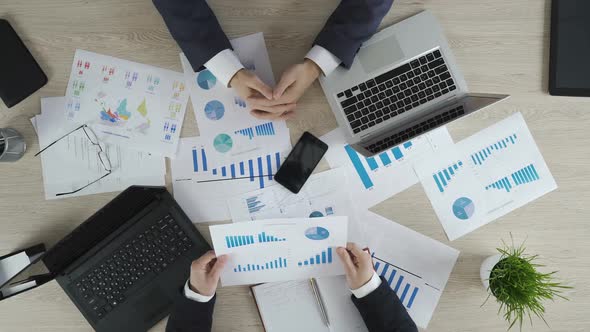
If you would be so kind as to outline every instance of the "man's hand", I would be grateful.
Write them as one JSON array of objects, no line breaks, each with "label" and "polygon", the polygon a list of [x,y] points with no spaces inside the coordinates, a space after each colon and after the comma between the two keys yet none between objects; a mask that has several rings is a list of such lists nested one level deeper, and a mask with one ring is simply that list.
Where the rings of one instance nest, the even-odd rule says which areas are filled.
[{"label": "man's hand", "polygon": [[265,100],[259,97],[252,97],[246,100],[251,103],[273,108],[265,112],[252,112],[255,117],[263,119],[287,119],[293,117],[296,104],[303,95],[307,89],[318,77],[322,70],[311,60],[305,59],[303,63],[297,64],[290,67],[283,73],[281,78],[274,90],[272,100]]},{"label": "man's hand", "polygon": [[211,250],[206,253],[198,259],[192,262],[190,276],[190,287],[192,291],[205,296],[211,296],[215,293],[219,280],[221,271],[222,271],[227,261],[228,257],[224,255],[216,257],[215,252]]},{"label": "man's hand", "polygon": [[235,90],[242,98],[248,102],[251,109],[252,109],[251,114],[259,118],[270,119],[280,118],[282,114],[290,112],[295,108],[295,104],[290,104],[282,105],[274,103],[270,103],[273,97],[273,90],[263,82],[253,73],[245,69],[241,69],[234,75],[230,81],[229,86]]},{"label": "man's hand", "polygon": [[369,253],[358,248],[356,244],[352,243],[348,243],[346,248],[341,247],[337,248],[337,252],[344,266],[347,282],[351,290],[356,290],[369,282],[373,275],[374,271],[371,257]]}]

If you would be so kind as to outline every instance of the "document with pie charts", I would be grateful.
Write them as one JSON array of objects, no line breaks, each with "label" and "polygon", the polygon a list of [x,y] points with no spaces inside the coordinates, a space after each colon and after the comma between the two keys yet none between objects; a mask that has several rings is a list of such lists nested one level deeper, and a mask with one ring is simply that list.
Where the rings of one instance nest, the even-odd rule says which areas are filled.
[{"label": "document with pie charts", "polygon": [[413,166],[449,239],[454,240],[556,189],[557,185],[526,124],[523,117],[519,112],[505,119],[448,148],[431,155],[420,163]]},{"label": "document with pie charts", "polygon": [[[189,89],[192,103],[201,138],[206,138],[205,144],[210,151],[210,160],[226,162],[238,157],[243,158],[258,153],[263,149],[273,148],[277,150],[283,150],[291,148],[289,131],[284,121],[273,121],[257,119],[250,114],[251,109],[246,101],[236,94],[234,90],[219,82],[212,72],[207,69],[195,72],[185,55],[180,54],[181,61],[185,75],[185,81]],[[271,87],[275,87],[275,81],[262,32],[230,40],[235,53],[246,68],[256,73],[261,80]]]}]

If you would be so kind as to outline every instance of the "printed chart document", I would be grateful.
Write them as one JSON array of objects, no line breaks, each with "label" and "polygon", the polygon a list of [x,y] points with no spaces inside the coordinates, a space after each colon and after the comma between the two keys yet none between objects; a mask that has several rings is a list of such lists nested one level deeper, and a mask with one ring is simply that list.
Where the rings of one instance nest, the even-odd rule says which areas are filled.
[{"label": "printed chart document", "polygon": [[326,154],[326,159],[332,168],[344,167],[349,175],[350,183],[350,191],[353,199],[359,208],[367,209],[387,199],[417,183],[418,179],[413,169],[414,163],[429,154],[436,150],[452,145],[453,141],[446,128],[442,127],[430,133],[423,135],[392,148],[376,156],[367,158],[357,153],[351,146],[346,143],[344,136],[338,128],[323,136],[322,140],[328,144],[330,148]]},{"label": "printed chart document", "polygon": [[[234,90],[217,81],[216,77],[207,69],[195,73],[187,59],[182,53],[180,56],[185,76],[186,83],[190,91],[191,99],[204,146],[209,150],[209,159],[216,161],[229,161],[236,157],[243,158],[259,154],[261,150],[268,149],[284,150],[291,148],[289,132],[285,121],[279,121],[259,120],[250,114],[251,109],[246,102],[236,94]],[[256,73],[261,80],[271,87],[275,84],[274,78],[263,34],[258,33],[231,40],[232,47],[243,65],[248,69]]]},{"label": "printed chart document", "polygon": [[192,137],[190,138],[181,138],[177,157],[171,161],[173,191],[175,198],[194,223],[227,220],[231,218],[227,203],[228,198],[240,194],[267,187],[275,184],[274,175],[280,167],[288,152],[269,149],[260,150],[260,155],[242,159],[237,159],[233,162],[224,163],[214,166],[210,159],[210,149],[205,146],[203,137]]},{"label": "printed chart document", "polygon": [[342,264],[337,256],[336,248],[346,245],[348,217],[325,217],[316,218],[272,219],[261,221],[210,226],[211,237],[216,254],[221,255],[225,254],[229,255],[229,260],[221,275],[221,281],[224,286],[302,279],[313,277],[343,275],[344,271]]},{"label": "printed chart document", "polygon": [[350,297],[351,293],[348,287],[344,276],[336,276],[334,277],[324,277],[316,279],[318,287],[323,298],[330,322],[330,329],[326,326],[322,319],[316,299],[311,288],[309,280],[304,280],[268,283],[251,287],[258,307],[264,327],[267,332],[298,332],[302,331],[315,332],[328,332],[332,331],[345,332],[367,332],[366,326]]},{"label": "printed chart document", "polygon": [[183,75],[169,70],[81,50],[76,50],[66,93],[66,118],[77,124],[93,125],[101,141],[165,156],[175,157],[189,94],[186,89]]},{"label": "printed chart document", "polygon": [[[46,199],[54,199],[123,190],[132,185],[144,185],[161,186],[165,185],[165,176],[166,170],[164,157],[156,155],[150,155],[146,152],[127,149],[118,144],[99,142],[111,162],[112,173],[98,182],[76,193],[68,195],[56,196],[57,193],[74,191],[99,178],[106,173],[98,157],[98,147],[92,144],[82,129],[78,130],[47,149],[40,156],[42,164],[43,177]],[[45,147],[79,126],[63,120],[66,109],[65,104],[67,100],[63,97],[41,98],[41,114],[35,117],[33,123],[38,135],[40,147]]]},{"label": "printed chart document", "polygon": [[362,228],[362,224],[358,219],[356,210],[348,190],[341,190],[348,187],[347,175],[343,167],[338,169],[330,170],[312,175],[298,194],[294,194],[281,186],[274,186],[238,195],[229,199],[228,204],[233,222],[260,220],[278,218],[314,218],[328,216],[349,216],[348,235],[348,240],[361,244],[365,244],[364,232]]},{"label": "printed chart document", "polygon": [[557,188],[556,184],[521,114],[517,113],[444,150],[430,156],[422,163],[415,165],[415,169],[438,217],[449,239],[454,240],[532,201]]},{"label": "printed chart document", "polygon": [[459,255],[459,251],[369,211],[366,211],[364,218],[368,235],[369,247],[372,254],[375,271],[384,278],[397,295],[416,324],[422,328],[427,328]]}]

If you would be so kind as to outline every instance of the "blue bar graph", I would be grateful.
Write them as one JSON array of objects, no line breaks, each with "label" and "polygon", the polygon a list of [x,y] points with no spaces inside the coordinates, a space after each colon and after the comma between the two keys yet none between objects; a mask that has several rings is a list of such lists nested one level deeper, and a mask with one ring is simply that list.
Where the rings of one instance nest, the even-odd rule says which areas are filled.
[{"label": "blue bar graph", "polygon": [[500,151],[507,149],[511,146],[516,145],[518,137],[515,133],[502,139],[476,152],[471,155],[471,160],[474,165],[482,165],[491,156]]},{"label": "blue bar graph", "polygon": [[390,164],[391,164],[391,160],[388,154],[386,153],[381,153],[379,156],[383,164],[386,166]]},{"label": "blue bar graph", "polygon": [[497,181],[485,187],[486,190],[495,189],[503,191],[509,193],[516,187],[533,182],[540,180],[540,177],[534,165],[530,164],[522,168],[513,173],[509,176],[504,177]]},{"label": "blue bar graph", "polygon": [[378,165],[376,161],[373,157],[368,157],[370,158],[366,158],[367,163],[368,163],[370,169],[372,170],[376,170],[378,167]]},{"label": "blue bar graph", "polygon": [[208,171],[207,159],[205,149],[200,149],[200,156],[199,153],[198,149],[193,147],[192,151],[193,165],[193,169],[195,173],[202,171],[204,172]]},{"label": "blue bar graph", "polygon": [[235,134],[238,134],[250,138],[248,139],[252,139],[257,136],[272,136],[276,134],[275,132],[274,125],[272,122],[268,122],[263,124],[252,127],[242,129],[235,131]]},{"label": "blue bar graph", "polygon": [[432,175],[435,182],[440,192],[444,192],[449,183],[457,174],[457,173],[463,165],[463,161],[458,161],[448,167],[437,172]]},{"label": "blue bar graph", "polygon": [[277,257],[276,259],[272,259],[267,262],[262,263],[258,264],[248,264],[244,265],[239,263],[233,270],[235,272],[246,272],[264,270],[283,269],[288,267],[288,263],[286,258],[282,257]]},{"label": "blue bar graph", "polygon": [[327,249],[318,254],[313,255],[309,259],[301,261],[298,262],[298,266],[302,267],[303,266],[315,265],[326,264],[331,264],[333,261],[332,248],[327,248]]},{"label": "blue bar graph", "polygon": [[400,148],[398,147],[396,147],[391,150],[396,160],[403,158],[403,154]]},{"label": "blue bar graph", "polygon": [[250,214],[255,213],[259,211],[266,206],[258,199],[258,196],[254,196],[246,199],[246,203]]},{"label": "blue bar graph", "polygon": [[[253,158],[248,160],[236,162],[231,164],[212,169],[211,171],[214,176],[220,173],[222,177],[227,177],[227,180],[249,178],[250,182],[254,182],[257,177],[260,190],[266,186],[266,181],[271,181],[274,179],[274,175],[281,165],[281,156],[280,151],[276,153]],[[206,159],[203,159],[203,167],[207,168]],[[196,161],[193,161],[193,168],[197,167]],[[193,157],[196,153],[193,149]]]},{"label": "blue bar graph", "polygon": [[[420,288],[408,280],[411,279],[409,272],[404,278],[403,272],[407,272],[394,265],[383,260],[378,257],[373,253],[371,258],[375,259],[374,263],[374,267],[377,274],[384,278],[397,295],[404,306],[409,310],[416,303]],[[414,275],[414,277],[419,278],[418,276]]]},{"label": "blue bar graph", "polygon": [[253,235],[243,235],[229,236],[225,236],[226,244],[228,248],[238,247],[257,243],[274,242],[282,242],[286,241],[286,238],[282,238],[266,234],[265,232],[261,232],[255,236]]},{"label": "blue bar graph", "polygon": [[361,161],[360,157],[354,149],[349,145],[345,145],[345,149],[351,161],[365,188],[368,189],[372,188],[374,185],[365,168]]}]

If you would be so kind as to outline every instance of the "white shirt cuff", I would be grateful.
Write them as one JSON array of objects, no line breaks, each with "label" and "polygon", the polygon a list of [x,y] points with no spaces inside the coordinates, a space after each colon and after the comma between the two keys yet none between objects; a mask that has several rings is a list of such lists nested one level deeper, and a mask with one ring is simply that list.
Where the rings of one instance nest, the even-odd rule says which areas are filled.
[{"label": "white shirt cuff", "polygon": [[210,296],[205,296],[195,292],[191,290],[189,286],[189,282],[187,281],[184,288],[184,294],[186,298],[194,301],[199,302],[205,303],[208,302],[213,298],[215,294]]},{"label": "white shirt cuff", "polygon": [[203,65],[217,78],[218,82],[219,81],[227,87],[230,81],[237,72],[244,67],[238,58],[233,51],[229,49],[225,49],[217,54]]},{"label": "white shirt cuff", "polygon": [[379,277],[376,272],[374,272],[370,280],[364,285],[357,289],[351,291],[356,298],[359,299],[364,297],[368,295],[378,288],[381,284],[382,281]]},{"label": "white shirt cuff", "polygon": [[334,55],[323,47],[315,44],[305,57],[306,58],[311,60],[319,66],[325,76],[327,76],[337,68],[340,64],[341,60]]}]

